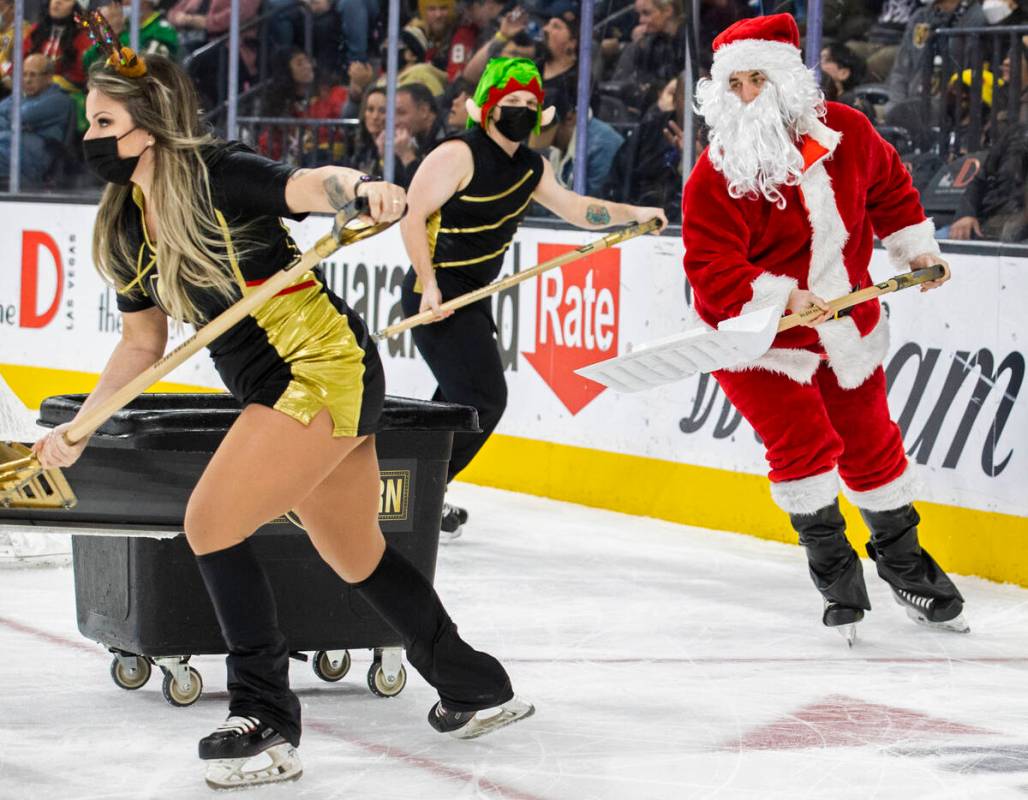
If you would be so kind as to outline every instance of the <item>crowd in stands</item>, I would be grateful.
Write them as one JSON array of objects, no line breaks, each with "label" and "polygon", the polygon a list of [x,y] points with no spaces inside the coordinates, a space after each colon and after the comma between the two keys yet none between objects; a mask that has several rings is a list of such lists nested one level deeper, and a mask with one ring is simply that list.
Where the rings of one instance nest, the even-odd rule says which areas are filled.
[{"label": "crowd in stands", "polygon": [[[546,102],[558,110],[553,122],[528,142],[550,160],[560,181],[573,183],[578,125],[588,126],[585,184],[587,193],[665,208],[670,218],[678,219],[683,171],[704,143],[702,119],[689,126],[686,62],[694,79],[709,70],[713,37],[733,22],[766,11],[793,11],[803,28],[808,1],[699,0],[594,0],[590,63],[580,63],[580,3],[576,0],[402,0],[392,167],[397,181],[406,185],[429,149],[466,125],[465,103],[490,58],[502,55],[535,59],[543,76]],[[1023,241],[1028,237],[1025,196],[1028,165],[1028,0],[824,0],[820,69],[825,97],[860,108],[899,150],[944,235],[954,238]],[[386,0],[240,0],[242,30],[239,53],[241,137],[261,153],[305,166],[338,163],[382,174],[386,149]],[[0,98],[0,181],[5,179],[10,160],[11,52],[16,36],[24,41],[21,178],[26,187],[63,188],[68,181],[91,185],[77,163],[78,138],[84,129],[83,94],[87,73],[99,55],[84,30],[73,23],[74,11],[100,10],[125,45],[129,40],[129,6],[113,0],[26,0],[26,26],[14,31],[13,0],[0,0]],[[224,124],[230,0],[141,0],[140,49],[178,59],[193,76],[213,126]],[[587,69],[591,90],[588,105],[578,105],[579,73]],[[939,29],[998,29],[997,35],[936,35]],[[955,165],[974,163],[954,185]]]}]

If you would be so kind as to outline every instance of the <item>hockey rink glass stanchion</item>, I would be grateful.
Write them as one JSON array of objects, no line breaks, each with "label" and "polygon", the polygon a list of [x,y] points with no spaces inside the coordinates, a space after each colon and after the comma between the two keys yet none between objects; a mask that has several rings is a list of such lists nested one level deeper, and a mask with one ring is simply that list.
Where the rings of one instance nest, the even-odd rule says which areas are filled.
[{"label": "hockey rink glass stanchion", "polygon": [[[336,215],[332,232],[323,236],[290,267],[277,273],[243,297],[95,408],[75,419],[63,435],[70,446],[92,434],[115,413],[200,350],[340,248],[366,239],[392,226],[395,222],[369,223],[366,215],[369,209],[367,197],[358,197],[351,201]],[[0,505],[17,508],[44,507],[52,508],[69,507],[75,504],[74,494],[58,469],[44,470],[36,457],[23,444],[7,443],[0,452]]]},{"label": "hockey rink glass stanchion", "polygon": [[[561,266],[641,235],[659,230],[661,222],[657,217],[642,223],[635,223],[621,230],[609,234],[594,242],[584,245],[564,254],[470,292],[466,293],[441,304],[439,308],[443,312],[455,310],[479,301],[534,277],[551,269]],[[378,343],[415,327],[436,320],[435,311],[429,310],[414,315],[374,333],[371,338]]]}]

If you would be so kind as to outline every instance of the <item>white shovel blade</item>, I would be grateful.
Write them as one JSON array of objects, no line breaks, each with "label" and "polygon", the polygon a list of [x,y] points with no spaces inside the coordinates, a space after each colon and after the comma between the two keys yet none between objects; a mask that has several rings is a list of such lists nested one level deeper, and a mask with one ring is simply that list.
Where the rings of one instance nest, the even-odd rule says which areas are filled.
[{"label": "white shovel blade", "polygon": [[781,312],[778,307],[769,307],[723,321],[716,330],[705,328],[694,328],[667,338],[645,344],[629,353],[575,370],[578,374],[621,392],[635,392],[681,380],[695,374],[734,366],[752,361],[767,351],[776,334]]},{"label": "white shovel blade", "polygon": [[36,414],[28,409],[9,387],[2,377],[0,377],[0,441],[12,441],[24,443],[33,443],[48,431],[46,429],[36,425]]}]

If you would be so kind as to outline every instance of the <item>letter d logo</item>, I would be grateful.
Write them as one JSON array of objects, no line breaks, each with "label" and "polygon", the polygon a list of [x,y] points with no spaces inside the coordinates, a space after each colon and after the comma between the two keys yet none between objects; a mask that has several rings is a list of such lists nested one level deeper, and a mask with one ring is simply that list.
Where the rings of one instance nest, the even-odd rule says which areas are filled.
[{"label": "letter d logo", "polygon": [[[59,249],[51,236],[44,232],[27,230],[22,232],[22,270],[19,325],[23,328],[42,328],[51,322],[57,313],[63,290],[63,269]],[[41,247],[47,249],[53,261],[56,277],[53,300],[43,313],[38,313],[39,269],[39,255]]]}]

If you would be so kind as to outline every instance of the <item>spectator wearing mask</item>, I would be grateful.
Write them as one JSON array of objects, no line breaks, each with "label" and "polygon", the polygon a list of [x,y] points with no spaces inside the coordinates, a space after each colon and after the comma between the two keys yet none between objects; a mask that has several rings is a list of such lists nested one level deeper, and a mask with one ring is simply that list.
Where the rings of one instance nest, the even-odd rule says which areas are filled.
[{"label": "spectator wearing mask", "polygon": [[[67,138],[74,116],[74,104],[70,97],[53,82],[54,65],[52,60],[41,54],[31,54],[23,62],[21,119],[20,176],[26,183],[40,183],[52,166],[58,149]],[[7,181],[11,165],[12,135],[11,131],[14,99],[13,95],[0,101],[0,178]]]},{"label": "spectator wearing mask", "polygon": [[83,64],[83,55],[93,45],[86,30],[76,25],[73,16],[76,5],[75,0],[49,0],[47,8],[42,14],[41,21],[32,27],[24,42],[25,55],[39,53],[54,61],[53,79],[63,90],[71,92],[81,92],[85,85],[86,73]]},{"label": "spectator wearing mask", "polygon": [[[956,50],[958,43],[938,40],[932,32],[939,28],[957,28],[982,27],[986,25],[986,18],[977,0],[935,0],[913,14],[907,26],[888,80],[888,88],[891,106],[923,95],[925,70],[931,68],[936,52],[942,56],[941,74],[947,76],[955,73],[964,66],[956,63]],[[933,87],[933,92],[939,91],[944,87]]]},{"label": "spectator wearing mask", "polygon": [[16,34],[14,28],[14,5],[13,0],[0,0],[0,97],[4,97],[11,93],[13,66],[11,59],[16,35],[24,39],[31,29],[31,23],[23,21],[21,30]]},{"label": "spectator wearing mask", "polygon": [[655,101],[661,88],[680,71],[684,62],[684,37],[681,32],[684,18],[680,0],[636,0],[635,8],[640,20],[639,25],[632,32],[632,41],[622,52],[612,77],[612,81],[628,88],[623,96],[629,106],[640,110],[647,107]]},{"label": "spectator wearing mask", "polygon": [[882,82],[886,81],[892,69],[905,30],[913,14],[922,8],[923,0],[884,0],[877,18],[868,31],[864,39],[850,39],[845,44],[865,60],[870,78],[875,81]]},{"label": "spectator wearing mask", "polygon": [[571,2],[551,3],[553,14],[543,28],[543,44],[544,54],[541,62],[538,66],[543,79],[543,89],[545,93],[570,97],[575,97],[577,92],[579,17],[577,5]]},{"label": "spectator wearing mask", "polygon": [[982,10],[989,25],[1000,25],[1004,26],[1023,25],[1028,23],[1028,14],[1018,0],[982,0]]},{"label": "spectator wearing mask", "polygon": [[[139,53],[143,55],[157,54],[173,59],[177,57],[179,43],[177,30],[167,22],[153,4],[145,1],[140,4],[141,22],[139,34]],[[127,18],[120,0],[100,0],[94,5],[105,18],[122,46],[130,46],[130,32]],[[103,54],[95,44],[83,55],[83,63],[87,73],[91,65]]]}]

